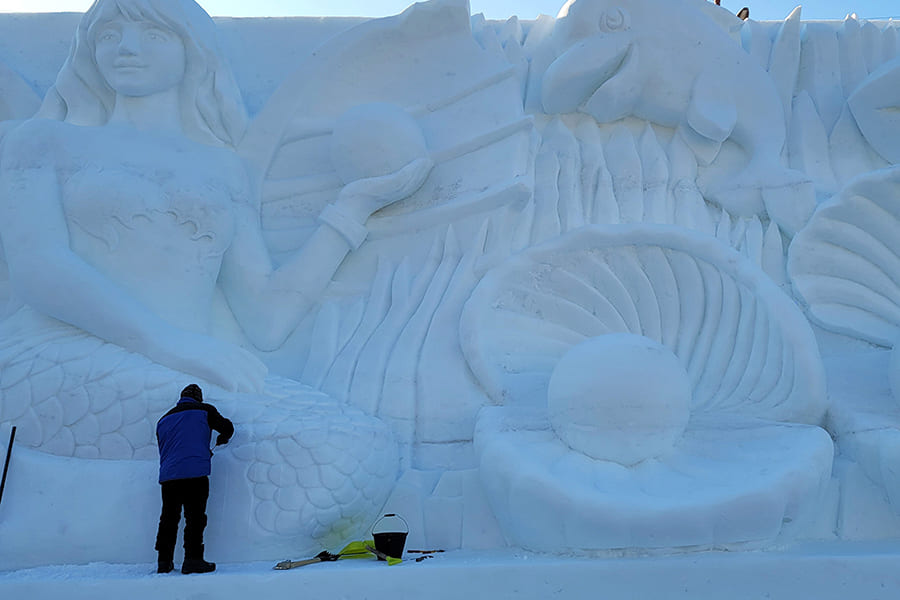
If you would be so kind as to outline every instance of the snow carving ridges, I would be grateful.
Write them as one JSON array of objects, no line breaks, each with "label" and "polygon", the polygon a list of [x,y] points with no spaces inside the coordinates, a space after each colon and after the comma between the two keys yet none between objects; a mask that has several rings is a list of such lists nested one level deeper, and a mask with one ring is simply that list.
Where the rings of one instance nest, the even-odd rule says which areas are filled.
[{"label": "snow carving ridges", "polygon": [[722,281],[715,269],[705,261],[697,261],[699,271],[703,280],[703,294],[706,300],[703,318],[694,347],[689,349],[690,353],[687,359],[687,370],[695,385],[694,396],[694,406],[704,405],[708,392],[706,388],[710,385],[708,378],[704,377],[721,357],[710,355],[713,342],[718,331],[719,321],[722,315],[722,302],[723,298]]},{"label": "snow carving ridges", "polygon": [[[391,349],[410,309],[410,305],[413,301],[413,283],[408,259],[404,259],[393,274],[390,290],[390,303],[386,314],[368,339],[364,341],[364,345],[354,370],[350,390],[350,403],[360,408],[368,414],[375,414],[378,410],[385,366]],[[428,261],[433,262],[433,249]]]},{"label": "snow carving ridges", "polygon": [[611,174],[616,199],[619,207],[621,223],[641,223],[644,219],[644,204],[642,162],[634,137],[624,125],[616,125],[613,129],[606,147],[606,156],[607,164]]},{"label": "snow carving ridges", "polygon": [[837,32],[840,48],[840,69],[843,88],[845,98],[849,97],[863,79],[867,76],[868,72],[864,56],[860,23],[855,15],[848,15]]},{"label": "snow carving ridges", "polygon": [[732,409],[741,401],[742,396],[735,393],[749,363],[749,357],[753,350],[753,335],[755,331],[756,311],[758,304],[747,289],[743,286],[736,286],[739,297],[737,301],[737,318],[734,326],[733,347],[730,360],[720,378],[718,389],[710,400],[711,404],[727,410]]},{"label": "snow carving ridges", "polygon": [[810,318],[827,329],[881,345],[892,346],[900,333],[900,247],[895,234],[900,214],[896,200],[900,186],[897,167],[862,177],[817,211],[807,227],[795,237],[789,249],[788,268],[794,288],[806,304]]},{"label": "snow carving ridges", "polygon": [[660,333],[658,339],[663,345],[669,348],[676,348],[681,320],[679,296],[680,291],[677,279],[668,260],[665,250],[657,246],[638,246],[636,250],[638,258],[652,285],[659,312]]},{"label": "snow carving ridges", "polygon": [[[393,426],[401,446],[401,465],[409,465],[411,458],[411,448],[415,438],[418,397],[416,373],[426,336],[434,315],[444,299],[447,289],[461,256],[459,244],[454,230],[451,226],[443,237],[443,246],[441,256],[433,271],[429,271],[430,279],[422,282],[427,285],[421,300],[407,320],[400,334],[387,362],[378,414]],[[441,241],[440,235],[436,240],[436,244]]]},{"label": "snow carving ridges", "polygon": [[579,118],[574,125],[554,116],[544,127],[541,146],[535,161],[535,189],[530,205],[513,219],[520,231],[525,229],[528,241],[516,248],[531,246],[586,224],[643,223],[674,224],[717,236],[723,243],[738,250],[756,264],[764,267],[780,285],[784,283],[785,257],[778,227],[763,215],[733,217],[726,209],[707,203],[696,183],[698,161],[676,132],[664,149],[658,131],[645,122],[638,137],[633,131],[634,123],[599,126],[593,119]]},{"label": "snow carving ridges", "polygon": [[324,377],[326,365],[331,363],[334,357],[340,348],[339,330],[340,324],[340,314],[337,307],[333,304],[324,304],[321,310],[317,313],[313,330],[310,335],[315,352],[310,353],[304,365],[302,379],[314,387],[320,386]]},{"label": "snow carving ridges", "polygon": [[786,124],[790,125],[792,108],[791,101],[794,95],[800,60],[800,53],[801,7],[797,6],[785,20],[780,25],[772,46],[768,70],[774,82],[784,109]]},{"label": "snow carving ridges", "polygon": [[891,18],[884,27],[882,31],[882,54],[884,63],[889,61],[900,55],[900,41],[898,41],[898,33],[896,24]]},{"label": "snow carving ridges", "polygon": [[741,44],[744,50],[756,59],[761,67],[768,69],[770,62],[772,47],[772,41],[768,35],[764,25],[752,19],[748,19],[743,21],[740,32],[741,36]]},{"label": "snow carving ridges", "polygon": [[656,135],[651,126],[647,123],[640,137],[639,143],[641,163],[642,186],[644,194],[644,221],[655,223],[674,223],[674,212],[667,189],[669,177],[668,160],[665,151],[659,143]]},{"label": "snow carving ridges", "polygon": [[881,32],[877,26],[871,21],[866,21],[861,28],[861,38],[863,51],[867,72],[871,73],[877,69],[883,61],[882,48]]},{"label": "snow carving ridges", "polygon": [[[671,226],[589,226],[520,254],[486,275],[465,306],[461,328],[462,347],[472,370],[498,403],[540,405],[552,368],[568,346],[588,337],[616,332],[628,332],[647,336],[668,346],[686,368],[694,384],[693,408],[703,413],[738,412],[764,418],[817,423],[825,409],[823,372],[813,334],[799,309],[758,268],[708,237]],[[524,318],[523,327],[511,335],[509,326]]]},{"label": "snow carving ridges", "polygon": [[[418,416],[416,442],[438,442],[455,441],[469,437],[474,426],[474,415],[483,402],[484,396],[473,381],[459,349],[458,324],[462,307],[478,279],[474,269],[486,251],[486,240],[489,233],[488,223],[484,223],[475,238],[475,243],[465,250],[457,261],[440,302],[434,310],[421,350],[413,382],[416,390],[416,412]],[[447,236],[453,235],[453,246],[460,245],[452,229]],[[438,371],[431,367],[436,364],[443,365]],[[505,247],[507,241],[499,242]]]},{"label": "snow carving ridges", "polygon": [[840,79],[839,58],[839,46],[835,29],[830,24],[810,22],[804,24],[804,30],[798,82],[798,91],[807,91],[815,104],[826,132],[830,133],[840,115],[844,102],[843,90]]},{"label": "snow carving ridges", "polygon": [[811,176],[819,194],[832,194],[837,188],[828,148],[828,134],[812,98],[807,90],[802,90],[794,97],[792,121],[788,139],[788,152],[791,167],[804,172]]},{"label": "snow carving ridges", "polygon": [[553,120],[545,130],[540,150],[535,159],[534,222],[530,239],[532,244],[548,240],[560,234],[563,230],[562,214],[567,200],[564,196],[566,190],[560,188],[562,171],[567,159],[570,169],[575,155],[572,149],[575,140],[559,120]]},{"label": "snow carving ridges", "polygon": [[391,286],[394,266],[387,260],[379,259],[362,318],[349,340],[339,352],[329,367],[322,389],[340,401],[348,402],[350,398],[350,389],[357,363],[364,346],[386,315],[391,301]]}]

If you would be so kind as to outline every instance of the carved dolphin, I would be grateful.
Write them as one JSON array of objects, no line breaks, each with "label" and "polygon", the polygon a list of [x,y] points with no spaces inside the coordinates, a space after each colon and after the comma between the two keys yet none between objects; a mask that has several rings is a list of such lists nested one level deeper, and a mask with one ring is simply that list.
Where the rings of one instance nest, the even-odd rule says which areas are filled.
[{"label": "carved dolphin", "polygon": [[[686,0],[568,0],[559,13],[551,38],[557,57],[542,76],[541,101],[547,114],[581,111],[606,124],[630,115],[677,129],[703,162],[712,161],[727,138],[744,150],[749,160],[743,172],[727,183],[707,187],[705,194],[735,214],[749,216],[767,208],[772,219],[789,221],[787,229],[795,229],[805,221],[814,206],[814,197],[799,207],[771,206],[764,190],[790,187],[809,181],[801,173],[788,170],[779,163],[786,134],[784,111],[773,81],[766,71],[694,2]],[[787,194],[793,203],[798,195]]]}]

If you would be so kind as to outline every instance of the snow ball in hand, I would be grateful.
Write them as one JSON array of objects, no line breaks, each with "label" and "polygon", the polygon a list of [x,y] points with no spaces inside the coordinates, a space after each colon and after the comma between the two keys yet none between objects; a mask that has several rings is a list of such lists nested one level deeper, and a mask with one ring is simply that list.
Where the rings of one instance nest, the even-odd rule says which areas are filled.
[{"label": "snow ball in hand", "polygon": [[417,122],[398,106],[387,103],[370,103],[356,106],[346,111],[335,123],[331,143],[331,155],[332,163],[338,175],[345,184],[364,178],[386,175],[397,171],[417,158],[429,157],[424,136]]}]

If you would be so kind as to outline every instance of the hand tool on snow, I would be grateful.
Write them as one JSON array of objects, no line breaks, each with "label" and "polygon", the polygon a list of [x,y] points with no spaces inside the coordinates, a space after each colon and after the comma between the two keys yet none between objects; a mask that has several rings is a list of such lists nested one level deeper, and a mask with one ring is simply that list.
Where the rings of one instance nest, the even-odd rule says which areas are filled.
[{"label": "hand tool on snow", "polygon": [[335,554],[324,550],[312,558],[298,561],[286,560],[280,562],[274,566],[274,570],[287,570],[306,565],[322,562],[336,561],[342,558],[360,558],[381,557],[388,561],[389,564],[395,564],[401,561],[398,558],[387,557],[374,548],[374,542],[370,540],[365,541],[355,541],[348,544],[339,552]]},{"label": "hand tool on snow", "polygon": [[2,475],[2,479],[0,479],[0,501],[2,501],[3,492],[5,487],[13,444],[16,432],[16,426],[13,426],[11,430],[9,442],[5,461]]}]

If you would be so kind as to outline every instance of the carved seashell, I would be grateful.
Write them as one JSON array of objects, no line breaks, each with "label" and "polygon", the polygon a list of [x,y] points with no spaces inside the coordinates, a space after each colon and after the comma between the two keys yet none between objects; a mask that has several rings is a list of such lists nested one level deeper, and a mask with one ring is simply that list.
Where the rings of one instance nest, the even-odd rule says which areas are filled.
[{"label": "carved seashell", "polygon": [[636,333],[658,341],[674,352],[694,382],[692,412],[740,414],[784,421],[819,423],[826,408],[824,371],[811,328],[798,307],[755,265],[715,239],[693,231],[666,225],[639,224],[586,227],[516,255],[484,277],[464,307],[460,334],[463,351],[474,374],[497,404],[546,406],[549,375],[561,356],[571,347],[589,337],[618,332]]},{"label": "carved seashell", "polygon": [[807,311],[812,320],[826,329],[882,345],[892,346],[900,334],[900,245],[896,233],[900,224],[900,166],[867,174],[854,181],[829,202],[820,206],[806,227],[795,236],[789,249],[788,272],[797,293],[808,306]]}]

